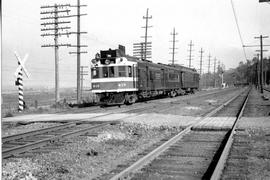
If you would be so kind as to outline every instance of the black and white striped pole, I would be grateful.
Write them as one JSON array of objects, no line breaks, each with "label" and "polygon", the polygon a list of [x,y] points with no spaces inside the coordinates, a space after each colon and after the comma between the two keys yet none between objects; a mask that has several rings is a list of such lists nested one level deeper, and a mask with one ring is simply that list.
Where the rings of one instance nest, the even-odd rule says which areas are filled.
[{"label": "black and white striped pole", "polygon": [[25,74],[29,79],[29,77],[30,75],[26,69],[24,65],[24,64],[26,61],[28,57],[28,55],[27,53],[23,59],[22,61],[20,57],[17,53],[18,52],[14,52],[15,55],[18,61],[18,67],[15,72],[15,77],[17,78],[15,82],[15,85],[18,86],[19,95],[18,98],[19,102],[18,111],[21,112],[22,112],[24,108],[23,91],[23,70]]}]

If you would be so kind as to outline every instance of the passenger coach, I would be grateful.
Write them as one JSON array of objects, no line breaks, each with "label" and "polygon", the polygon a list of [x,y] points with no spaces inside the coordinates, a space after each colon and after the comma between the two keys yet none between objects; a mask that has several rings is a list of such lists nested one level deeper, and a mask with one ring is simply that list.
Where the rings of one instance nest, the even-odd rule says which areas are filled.
[{"label": "passenger coach", "polygon": [[154,64],[150,61],[142,60],[138,58],[126,55],[124,46],[119,45],[119,49],[113,50],[100,51],[92,61],[91,69],[92,79],[92,92],[98,95],[101,104],[107,105],[116,104],[120,105],[125,103],[127,104],[131,104],[135,102],[139,99],[143,99],[163,95],[168,95],[172,97],[185,93],[192,92],[196,89],[198,89],[199,83],[199,76],[195,69],[193,69],[177,65]]}]

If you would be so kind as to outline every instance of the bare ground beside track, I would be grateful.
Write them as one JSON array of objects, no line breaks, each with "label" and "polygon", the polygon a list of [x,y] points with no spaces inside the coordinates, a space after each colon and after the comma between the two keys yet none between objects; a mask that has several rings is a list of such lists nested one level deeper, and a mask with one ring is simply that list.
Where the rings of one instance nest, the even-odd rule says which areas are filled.
[{"label": "bare ground beside track", "polygon": [[[169,104],[167,109],[154,109],[154,111],[146,111],[136,118],[127,119],[125,124],[118,126],[112,126],[97,132],[98,136],[96,137],[83,136],[72,139],[65,143],[59,148],[48,153],[37,154],[28,158],[18,158],[8,159],[3,161],[3,179],[10,179],[15,176],[20,177],[26,177],[31,176],[36,177],[39,179],[52,179],[56,178],[67,179],[89,179],[102,176],[100,174],[107,174],[114,169],[123,167],[130,163],[130,159],[136,159],[140,153],[150,148],[156,143],[160,143],[160,140],[171,135],[173,133],[178,130],[181,123],[187,118],[186,123],[191,116],[180,116],[181,113],[174,113],[177,112],[181,112],[185,113],[189,112],[189,115],[195,114],[196,109],[189,107],[198,107],[205,110],[203,111],[200,110],[202,114],[207,112],[210,108],[218,105],[227,97],[231,97],[235,94],[231,94],[227,95],[212,97],[195,101],[174,103]],[[94,156],[93,152],[98,152],[98,154]],[[95,141],[95,137],[97,139],[103,141]],[[179,111],[173,107],[178,107]],[[187,111],[182,111],[184,107]],[[207,103],[208,107],[204,109]],[[111,110],[116,111],[113,107]]]},{"label": "bare ground beside track", "polygon": [[[229,179],[266,180],[270,179],[270,115],[270,100],[263,100],[260,93],[254,89],[253,89],[242,119],[240,119],[234,139],[233,146],[230,152],[228,160],[223,173],[222,179]],[[265,93],[266,96],[270,97],[270,93],[266,92]]]}]

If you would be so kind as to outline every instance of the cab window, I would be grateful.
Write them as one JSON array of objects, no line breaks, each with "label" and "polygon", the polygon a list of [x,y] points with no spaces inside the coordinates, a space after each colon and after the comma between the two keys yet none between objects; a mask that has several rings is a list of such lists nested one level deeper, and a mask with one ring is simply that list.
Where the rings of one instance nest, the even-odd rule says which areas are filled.
[{"label": "cab window", "polygon": [[126,77],[126,73],[125,66],[119,66],[118,69],[118,76],[121,77]]},{"label": "cab window", "polygon": [[92,78],[94,79],[95,78],[99,78],[99,69],[97,68],[93,68],[92,71]]},{"label": "cab window", "polygon": [[108,68],[107,67],[103,67],[102,71],[103,69],[103,77],[108,77]]},{"label": "cab window", "polygon": [[114,67],[109,67],[109,77],[114,77],[115,76]]},{"label": "cab window", "polygon": [[131,77],[132,77],[132,71],[131,66],[128,66],[128,76]]}]

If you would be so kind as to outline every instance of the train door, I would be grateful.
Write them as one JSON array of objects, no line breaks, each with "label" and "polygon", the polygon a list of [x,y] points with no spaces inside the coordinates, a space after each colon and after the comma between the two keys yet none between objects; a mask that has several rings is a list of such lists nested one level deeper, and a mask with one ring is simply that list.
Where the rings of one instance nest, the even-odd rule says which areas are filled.
[{"label": "train door", "polygon": [[139,68],[138,66],[138,88],[141,90],[146,90],[147,88],[146,86],[147,84],[146,68],[145,70],[144,67]]},{"label": "train door", "polygon": [[181,83],[181,87],[184,88],[184,72],[181,72],[181,76],[180,79]]},{"label": "train door", "polygon": [[132,66],[132,72],[133,84],[133,88],[136,88],[136,80],[135,82],[136,78],[136,69],[134,68],[136,68],[134,64]]},{"label": "train door", "polygon": [[151,70],[149,72],[149,77],[150,75],[149,79],[150,85],[151,90],[155,90],[155,80],[154,82],[155,78],[155,71]]},{"label": "train door", "polygon": [[165,87],[165,74],[164,69],[161,69],[162,74],[161,75],[161,85],[164,90]]},{"label": "train door", "polygon": [[149,87],[149,68],[150,67],[146,66],[146,88],[148,91]]}]

